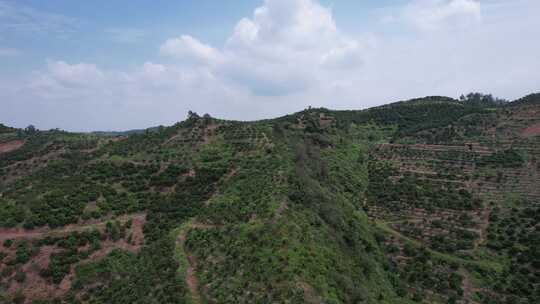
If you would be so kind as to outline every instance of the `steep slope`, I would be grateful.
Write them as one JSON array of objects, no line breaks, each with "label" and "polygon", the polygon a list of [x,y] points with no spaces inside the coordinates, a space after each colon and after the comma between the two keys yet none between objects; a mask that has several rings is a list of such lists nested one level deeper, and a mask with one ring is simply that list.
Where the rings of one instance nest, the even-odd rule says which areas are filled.
[{"label": "steep slope", "polygon": [[[297,302],[325,303],[390,302],[397,298],[389,277],[383,268],[385,260],[374,238],[374,231],[359,204],[367,183],[365,156],[369,142],[363,139],[346,140],[331,120],[326,121],[315,111],[297,115],[293,121],[242,123],[195,117],[174,126],[127,137],[102,137],[53,131],[24,135],[25,146],[2,155],[3,176],[0,221],[5,228],[3,279],[7,297],[30,300],[56,298],[69,302],[130,303],[203,301],[216,303]],[[135,239],[135,221],[142,218],[144,241]],[[133,221],[118,220],[124,214]]]},{"label": "steep slope", "polygon": [[[537,160],[540,155],[540,137],[530,132],[540,121],[540,106],[532,95],[518,101],[464,116],[446,126],[417,132],[396,140],[394,144],[380,144],[372,153],[374,160],[370,169],[370,197],[366,209],[371,218],[392,236],[387,243],[387,251],[417,298],[425,298],[429,303],[443,297],[455,302],[459,298],[478,303],[536,303],[539,298],[537,261],[538,257],[538,203],[540,199],[540,167]],[[420,255],[414,247],[424,251]],[[426,260],[431,261],[426,270]]]},{"label": "steep slope", "polygon": [[[518,275],[535,276],[534,217],[539,188],[536,160],[539,137],[534,131],[540,117],[534,94],[514,103],[502,105],[487,98],[455,100],[443,97],[428,97],[361,111],[334,111],[314,108],[276,119],[254,122],[225,121],[193,114],[184,122],[127,136],[69,133],[58,131],[11,132],[8,142],[21,143],[16,148],[0,153],[0,198],[1,284],[4,300],[22,303],[330,303],[407,303],[417,301],[431,303],[535,301],[535,288],[502,280],[522,280]],[[508,224],[521,218],[523,227],[509,233]],[[515,237],[527,230],[527,238]]]}]

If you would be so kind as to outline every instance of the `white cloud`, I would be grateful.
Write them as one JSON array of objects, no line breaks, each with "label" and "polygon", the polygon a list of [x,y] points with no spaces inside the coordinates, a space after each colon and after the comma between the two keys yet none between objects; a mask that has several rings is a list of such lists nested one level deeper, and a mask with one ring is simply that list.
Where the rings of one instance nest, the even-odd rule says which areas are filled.
[{"label": "white cloud", "polygon": [[[148,62],[129,70],[107,70],[93,64],[83,63],[72,64],[61,61],[49,61],[46,68],[35,72],[30,76],[21,80],[0,79],[0,97],[3,101],[0,121],[10,123],[14,117],[22,117],[28,122],[21,125],[32,123],[42,128],[62,127],[71,130],[85,130],[107,129],[120,130],[152,126],[159,124],[171,124],[184,119],[188,110],[203,112],[213,112],[208,109],[230,114],[241,106],[231,108],[230,100],[240,103],[249,100],[240,93],[224,86],[203,69],[191,68],[181,68]],[[223,99],[228,103],[219,103]]]},{"label": "white cloud", "polygon": [[101,97],[114,96],[118,97],[123,101],[129,97],[136,97],[140,94],[152,95],[159,91],[166,93],[189,87],[195,87],[200,79],[204,78],[204,74],[194,70],[182,70],[155,63],[147,62],[140,66],[128,71],[103,70],[95,65],[86,63],[70,64],[63,61],[49,61],[45,71],[36,72],[21,89],[27,90],[41,99],[62,100],[73,103],[85,102],[87,98],[96,100]]},{"label": "white cloud", "polygon": [[170,124],[183,119],[188,110],[211,114],[228,119],[254,119],[271,117],[299,110],[309,105],[351,109],[363,108],[397,100],[428,95],[458,96],[469,91],[480,91],[506,98],[516,98],[540,88],[540,40],[540,19],[536,16],[540,3],[536,0],[505,1],[495,0],[480,3],[469,0],[440,1],[410,1],[407,5],[393,8],[385,22],[372,25],[372,33],[352,38],[337,26],[331,10],[320,5],[314,0],[268,0],[250,16],[239,20],[222,46],[212,46],[195,37],[184,35],[166,40],[159,48],[160,54],[172,58],[164,62],[145,62],[130,68],[110,70],[91,63],[77,63],[55,60],[47,62],[46,66],[21,79],[0,73],[0,99],[2,103],[0,121],[23,127],[31,123],[41,128],[58,127],[74,130],[119,129],[141,128],[161,124]]},{"label": "white cloud", "polygon": [[340,69],[347,70],[361,66],[365,49],[361,43],[346,36],[337,29],[330,10],[311,0],[266,0],[263,6],[256,9],[252,17],[241,19],[223,47],[219,50],[203,43],[190,36],[184,36],[166,41],[161,48],[161,53],[179,58],[185,61],[193,61],[210,69],[215,76],[226,82],[245,87],[257,95],[279,96],[304,90],[311,86],[324,85],[328,82],[326,69]]},{"label": "white cloud", "polygon": [[[311,0],[266,0],[264,6],[257,8],[251,19],[245,18],[238,23],[233,34],[229,39],[227,48],[231,49],[240,48],[251,50],[262,51],[257,47],[266,47],[273,43],[282,51],[303,53],[306,49],[310,50],[315,49],[322,50],[332,48],[327,43],[334,43],[341,35],[337,29],[330,10]],[[275,57],[279,57],[280,53],[276,54],[271,50],[266,50],[265,54],[271,54]]]},{"label": "white cloud", "polygon": [[219,52],[210,46],[207,45],[188,35],[182,35],[181,37],[169,39],[161,46],[160,51],[162,54],[172,56],[178,59],[180,59],[186,62],[195,61],[196,63],[209,64],[213,65],[219,62],[222,56]]},{"label": "white cloud", "polygon": [[403,12],[403,18],[417,28],[424,31],[434,31],[444,29],[461,29],[476,25],[482,20],[481,9],[481,5],[479,1],[475,0],[415,0],[408,5]]},{"label": "white cloud", "polygon": [[39,98],[40,100],[45,99],[59,100],[72,99],[77,100],[84,96],[90,96],[106,88],[108,84],[106,75],[96,66],[92,64],[81,63],[72,65],[62,61],[48,61],[46,70],[35,72],[32,76],[22,87],[20,92],[30,92]]},{"label": "white cloud", "polygon": [[81,63],[72,65],[70,65],[62,61],[55,62],[49,62],[48,65],[49,76],[57,80],[62,83],[70,86],[73,85],[81,86],[95,83],[99,83],[104,79],[104,74],[98,69],[96,65],[92,64]]}]

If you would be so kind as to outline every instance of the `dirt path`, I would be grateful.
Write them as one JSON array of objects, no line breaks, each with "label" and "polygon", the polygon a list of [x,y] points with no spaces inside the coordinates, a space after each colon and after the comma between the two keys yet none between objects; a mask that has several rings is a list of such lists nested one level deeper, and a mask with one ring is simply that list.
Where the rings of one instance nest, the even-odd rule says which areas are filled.
[{"label": "dirt path", "polygon": [[199,282],[196,273],[197,264],[196,257],[192,254],[189,253],[185,246],[185,243],[188,235],[189,229],[193,228],[200,229],[209,229],[217,227],[216,225],[207,224],[199,222],[195,219],[193,219],[185,223],[180,227],[175,230],[177,234],[176,241],[175,256],[180,265],[179,270],[180,274],[185,277],[185,281],[191,296],[192,303],[196,304],[200,304],[204,303],[199,287]]},{"label": "dirt path", "polygon": [[201,296],[199,292],[199,281],[195,272],[195,270],[197,263],[194,256],[189,254],[186,250],[184,244],[185,246],[188,231],[190,227],[189,225],[183,228],[178,237],[176,244],[182,252],[185,257],[186,261],[179,261],[181,265],[187,262],[185,273],[186,284],[189,290],[193,303],[198,304],[202,304],[203,302]]},{"label": "dirt path", "polygon": [[73,224],[62,227],[56,229],[52,229],[45,227],[29,230],[21,228],[5,229],[6,228],[0,229],[0,242],[9,239],[17,239],[21,238],[28,239],[32,239],[44,237],[50,235],[61,234],[65,234],[76,231],[83,231],[95,228],[101,228],[106,225],[108,221],[118,220],[121,222],[125,222],[130,219],[133,219],[134,222],[139,222],[144,221],[146,214],[142,213],[137,214],[125,215],[112,219],[109,219],[105,221],[93,222],[82,224]]},{"label": "dirt path", "polygon": [[466,303],[474,304],[478,304],[478,302],[474,301],[473,298],[474,295],[477,290],[476,287],[475,289],[471,280],[469,272],[465,269],[461,267],[460,272],[460,273],[463,277],[462,285],[463,291],[463,299],[467,301]]},{"label": "dirt path", "polygon": [[190,291],[192,298],[193,302],[197,304],[202,304],[203,302],[199,292],[199,283],[195,273],[196,263],[195,257],[191,255],[187,256],[188,263],[188,267],[186,271],[186,282]]},{"label": "dirt path", "polygon": [[480,233],[478,238],[474,241],[474,250],[477,250],[481,244],[485,243],[487,239],[487,230],[489,226],[490,222],[491,209],[489,205],[486,203],[483,210],[482,218],[479,229]]}]

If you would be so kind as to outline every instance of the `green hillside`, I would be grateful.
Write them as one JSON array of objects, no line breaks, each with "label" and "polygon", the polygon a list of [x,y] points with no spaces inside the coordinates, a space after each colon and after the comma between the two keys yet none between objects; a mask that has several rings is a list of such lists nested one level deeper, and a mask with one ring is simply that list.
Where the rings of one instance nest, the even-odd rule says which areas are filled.
[{"label": "green hillside", "polygon": [[509,104],[489,96],[472,94],[457,100],[445,97],[427,97],[359,111],[306,110],[275,119],[252,122],[227,121],[191,113],[187,119],[172,126],[125,134],[81,134],[55,130],[16,132],[0,124],[0,132],[11,133],[0,145],[0,294],[6,303],[469,303],[536,303],[540,298],[540,236],[538,226],[540,134],[540,107],[533,95]]},{"label": "green hillside", "polygon": [[0,133],[9,133],[14,131],[14,129],[10,127],[6,126],[5,125],[0,123]]}]

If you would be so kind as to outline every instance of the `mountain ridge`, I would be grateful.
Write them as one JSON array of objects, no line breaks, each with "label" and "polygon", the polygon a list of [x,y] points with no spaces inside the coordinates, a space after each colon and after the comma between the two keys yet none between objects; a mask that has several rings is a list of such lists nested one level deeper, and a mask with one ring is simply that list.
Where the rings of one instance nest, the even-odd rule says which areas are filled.
[{"label": "mountain ridge", "polygon": [[516,300],[534,302],[540,293],[533,284],[540,275],[537,265],[536,227],[539,175],[540,108],[535,101],[538,95],[529,95],[518,102],[502,103],[489,95],[471,94],[459,100],[442,97],[427,97],[364,110],[339,111],[315,107],[277,118],[249,122],[229,121],[190,113],[187,120],[147,132],[116,136],[27,129],[2,135],[0,144],[18,142],[0,156],[0,236],[2,301],[22,303],[370,303],[511,303]]},{"label": "mountain ridge", "polygon": [[[338,112],[341,111],[365,111],[382,108],[393,107],[401,105],[420,103],[428,103],[431,101],[436,101],[439,103],[447,103],[464,104],[463,100],[441,95],[429,95],[427,96],[392,102],[385,104],[362,109],[341,110],[322,107],[312,109],[321,109]],[[72,132],[75,133],[86,133],[100,135],[118,136],[143,133],[147,131],[154,131],[160,127],[171,127],[161,125],[150,127],[116,131],[112,130],[104,131]],[[512,101],[507,101],[491,97],[491,95],[486,95],[479,93],[471,93],[480,96],[488,96],[494,100],[504,101],[504,104],[510,106],[519,102],[537,102],[540,95],[540,93],[532,93],[516,99]],[[243,120],[225,119],[212,117],[212,118],[225,121],[249,123],[250,122],[254,123],[262,121],[273,120],[303,112],[308,109],[305,109],[291,114],[287,114],[273,118],[268,118],[256,120]],[[4,129],[12,131],[23,128],[15,128],[6,126],[0,123],[0,130]],[[464,95],[462,98],[466,98]]]}]

